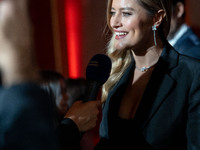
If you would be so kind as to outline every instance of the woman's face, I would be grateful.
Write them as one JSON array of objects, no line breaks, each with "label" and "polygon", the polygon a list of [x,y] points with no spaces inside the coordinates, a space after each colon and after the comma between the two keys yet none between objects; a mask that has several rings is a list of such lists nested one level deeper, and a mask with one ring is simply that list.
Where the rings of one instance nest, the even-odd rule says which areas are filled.
[{"label": "woman's face", "polygon": [[119,50],[128,49],[135,49],[148,47],[149,45],[153,43],[153,31],[152,33],[153,18],[148,15],[146,10],[137,3],[136,0],[113,0],[111,6],[111,14],[110,25],[112,29],[115,34],[115,38],[114,47]]}]

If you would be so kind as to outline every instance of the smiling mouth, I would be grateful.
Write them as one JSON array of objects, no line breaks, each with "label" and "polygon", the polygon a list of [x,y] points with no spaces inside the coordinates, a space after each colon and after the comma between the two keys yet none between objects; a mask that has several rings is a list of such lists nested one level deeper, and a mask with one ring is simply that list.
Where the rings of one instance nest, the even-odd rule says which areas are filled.
[{"label": "smiling mouth", "polygon": [[114,33],[118,36],[123,36],[129,34],[126,32],[116,32]]},{"label": "smiling mouth", "polygon": [[123,38],[129,33],[127,32],[115,32],[116,37],[114,38],[118,40]]}]

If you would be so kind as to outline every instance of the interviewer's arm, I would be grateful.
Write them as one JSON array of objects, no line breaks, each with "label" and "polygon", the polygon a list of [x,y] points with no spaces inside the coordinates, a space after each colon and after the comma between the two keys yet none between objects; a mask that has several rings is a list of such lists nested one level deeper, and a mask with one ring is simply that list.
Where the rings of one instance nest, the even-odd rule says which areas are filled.
[{"label": "interviewer's arm", "polygon": [[72,105],[67,113],[64,118],[65,118],[61,123],[58,128],[58,131],[62,147],[62,149],[75,150],[80,148],[80,146],[81,134],[85,132],[90,130],[96,126],[96,122],[98,118],[99,110],[100,105],[101,107],[101,102],[99,101],[91,101],[84,103],[81,101],[77,101]]}]

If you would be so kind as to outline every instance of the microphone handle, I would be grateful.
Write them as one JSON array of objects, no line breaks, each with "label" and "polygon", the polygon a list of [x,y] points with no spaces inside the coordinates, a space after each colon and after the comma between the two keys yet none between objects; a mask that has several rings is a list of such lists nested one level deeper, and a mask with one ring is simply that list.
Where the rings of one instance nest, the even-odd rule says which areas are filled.
[{"label": "microphone handle", "polygon": [[91,101],[92,100],[96,100],[97,95],[101,86],[101,84],[99,82],[91,80],[89,80],[87,84],[87,87],[85,97],[83,101],[84,102]]}]

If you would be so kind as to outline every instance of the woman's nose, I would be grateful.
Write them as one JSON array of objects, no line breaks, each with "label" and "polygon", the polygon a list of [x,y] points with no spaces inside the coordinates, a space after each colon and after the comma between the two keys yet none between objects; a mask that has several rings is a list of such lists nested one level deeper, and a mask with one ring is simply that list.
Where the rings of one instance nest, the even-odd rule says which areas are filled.
[{"label": "woman's nose", "polygon": [[110,21],[111,27],[114,28],[118,28],[122,26],[121,17],[118,15],[116,15],[112,17]]}]

